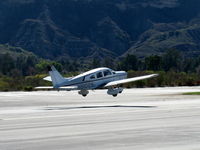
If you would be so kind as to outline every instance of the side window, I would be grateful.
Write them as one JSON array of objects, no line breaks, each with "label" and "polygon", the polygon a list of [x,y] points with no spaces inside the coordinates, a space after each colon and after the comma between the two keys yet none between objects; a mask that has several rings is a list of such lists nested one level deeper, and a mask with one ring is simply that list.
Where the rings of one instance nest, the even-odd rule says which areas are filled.
[{"label": "side window", "polygon": [[97,78],[99,78],[103,77],[103,76],[102,72],[98,72],[97,74]]},{"label": "side window", "polygon": [[90,78],[91,80],[95,79],[95,75],[91,75]]},{"label": "side window", "polygon": [[104,72],[104,76],[108,76],[113,74],[109,71],[109,70],[105,70]]}]

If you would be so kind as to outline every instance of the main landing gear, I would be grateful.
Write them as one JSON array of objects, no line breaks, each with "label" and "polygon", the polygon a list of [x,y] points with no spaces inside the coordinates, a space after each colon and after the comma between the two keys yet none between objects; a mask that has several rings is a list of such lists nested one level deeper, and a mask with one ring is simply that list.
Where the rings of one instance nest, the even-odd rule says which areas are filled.
[{"label": "main landing gear", "polygon": [[84,97],[86,97],[89,93],[89,91],[87,90],[81,90],[77,93],[83,96]]},{"label": "main landing gear", "polygon": [[116,97],[117,97],[118,94],[115,94],[111,96]]},{"label": "main landing gear", "polygon": [[115,97],[119,94],[122,93],[123,89],[124,88],[119,88],[121,87],[117,88],[112,88],[108,89],[107,94],[109,95],[113,95],[111,96]]},{"label": "main landing gear", "polygon": [[[124,88],[119,87],[117,88],[112,88],[108,89],[107,94],[109,95],[113,95],[111,96],[115,97],[119,94],[122,93],[123,89]],[[86,97],[89,93],[89,91],[87,90],[81,90],[77,92],[79,93],[77,94],[83,95],[81,96]]]}]

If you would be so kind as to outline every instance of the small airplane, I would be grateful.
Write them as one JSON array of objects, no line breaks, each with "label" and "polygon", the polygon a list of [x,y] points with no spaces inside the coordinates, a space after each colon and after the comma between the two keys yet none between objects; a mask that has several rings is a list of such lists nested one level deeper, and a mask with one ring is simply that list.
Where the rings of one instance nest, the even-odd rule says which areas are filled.
[{"label": "small airplane", "polygon": [[37,87],[34,89],[41,90],[48,90],[52,89],[60,91],[60,90],[69,91],[74,90],[78,90],[78,94],[82,95],[84,97],[88,95],[89,91],[89,90],[102,89],[108,89],[107,94],[112,96],[115,97],[119,94],[123,92],[123,88],[119,86],[122,85],[126,83],[142,80],[158,76],[158,74],[153,74],[137,77],[131,78],[127,78],[127,72],[123,71],[115,71],[111,69],[105,67],[93,69],[91,70],[76,76],[68,78],[64,78],[56,69],[54,66],[48,66],[49,76],[43,78],[44,80],[52,82],[53,86],[51,87],[45,86],[47,87]]}]

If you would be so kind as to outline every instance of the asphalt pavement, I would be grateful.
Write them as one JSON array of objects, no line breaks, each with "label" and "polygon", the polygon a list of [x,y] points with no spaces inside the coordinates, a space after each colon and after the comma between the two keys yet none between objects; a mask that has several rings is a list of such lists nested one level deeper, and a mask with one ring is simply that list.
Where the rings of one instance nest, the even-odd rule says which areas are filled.
[{"label": "asphalt pavement", "polygon": [[106,94],[105,90],[90,91],[89,95],[85,98],[77,94],[77,91],[67,92],[44,91],[34,92],[0,92],[0,150],[79,150],[108,150],[112,149],[119,150],[198,150],[200,149],[200,96],[190,95],[183,95],[182,92],[200,91],[200,87],[174,87],[170,88],[153,88],[127,89],[115,98]]}]

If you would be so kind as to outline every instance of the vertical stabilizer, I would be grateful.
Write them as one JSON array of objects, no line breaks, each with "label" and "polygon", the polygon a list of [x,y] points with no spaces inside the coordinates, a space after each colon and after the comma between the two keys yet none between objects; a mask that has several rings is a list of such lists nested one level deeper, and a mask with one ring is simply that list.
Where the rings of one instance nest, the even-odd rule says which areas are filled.
[{"label": "vertical stabilizer", "polygon": [[57,87],[62,86],[62,84],[66,81],[67,81],[56,69],[54,66],[50,66],[52,67],[48,66],[48,70],[51,77],[54,88],[59,88]]}]

